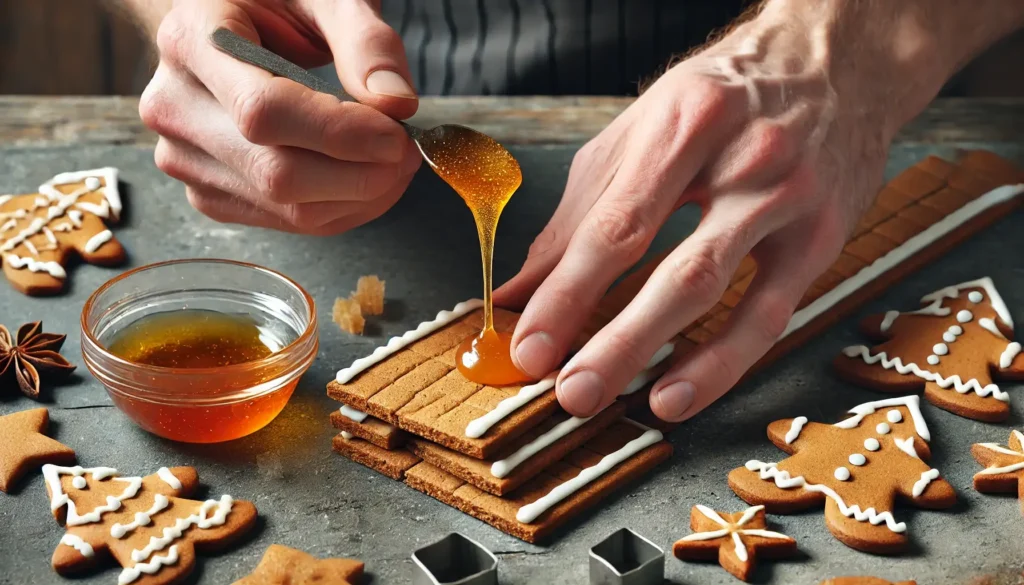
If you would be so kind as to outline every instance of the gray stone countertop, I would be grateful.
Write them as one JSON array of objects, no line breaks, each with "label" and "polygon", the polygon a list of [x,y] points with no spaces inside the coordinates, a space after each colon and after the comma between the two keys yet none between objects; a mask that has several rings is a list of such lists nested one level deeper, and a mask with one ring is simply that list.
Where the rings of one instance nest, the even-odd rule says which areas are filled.
[{"label": "gray stone countertop", "polygon": [[[374,583],[408,583],[412,551],[455,529],[479,541],[499,555],[501,584],[587,583],[587,549],[620,527],[630,527],[665,548],[689,531],[689,508],[696,502],[727,511],[746,507],[726,486],[726,473],[750,459],[777,460],[783,455],[764,436],[771,420],[802,415],[819,422],[835,422],[847,408],[884,396],[838,381],[828,369],[832,357],[858,338],[851,317],[746,382],[669,437],[676,449],[672,460],[573,523],[545,547],[523,543],[430,498],[332,453],[328,413],[336,407],[323,390],[336,371],[382,342],[466,298],[479,295],[479,254],[470,215],[458,198],[433,176],[423,172],[399,205],[380,220],[337,238],[312,238],[217,224],[190,209],[179,186],[152,165],[152,151],[142,146],[96,146],[0,150],[0,192],[26,192],[57,172],[109,165],[120,167],[127,188],[125,221],[114,230],[131,255],[122,270],[75,265],[68,294],[55,298],[27,298],[0,283],[0,321],[10,326],[42,318],[48,331],[69,333],[63,353],[81,366],[71,381],[51,392],[52,436],[76,449],[82,464],[112,466],[131,474],[150,474],[160,466],[189,465],[198,468],[204,496],[225,493],[255,502],[261,518],[254,536],[230,551],[200,558],[192,583],[228,584],[252,571],[268,544],[282,543],[322,557],[343,556],[363,559]],[[262,431],[226,444],[201,446],[172,443],[143,432],[112,406],[102,386],[82,366],[77,328],[82,304],[94,289],[124,269],[162,260],[192,257],[222,257],[258,263],[284,272],[302,284],[319,303],[321,353],[281,415]],[[1024,522],[1016,498],[980,495],[971,489],[971,476],[979,469],[968,453],[971,442],[1005,442],[1010,428],[1021,425],[1024,402],[1019,384],[1006,386],[1014,400],[1012,420],[1003,425],[964,420],[926,404],[923,411],[932,431],[933,464],[957,489],[961,500],[954,509],[937,512],[899,506],[897,516],[907,522],[914,546],[905,554],[888,558],[863,554],[843,546],[826,531],[822,510],[770,518],[771,526],[798,539],[801,555],[797,560],[761,563],[754,582],[814,585],[832,575],[873,574],[893,580],[914,578],[922,585],[968,582],[985,575],[990,583],[1016,583],[1024,563]],[[994,279],[1018,323],[1024,320],[1024,212],[1018,211],[933,264],[910,275],[856,315],[893,308],[914,308],[920,296],[943,286],[987,275]],[[48,562],[64,531],[51,518],[42,478],[36,473],[11,495],[0,495],[0,583],[26,585],[63,583]],[[512,276],[557,203],[574,150],[572,146],[524,146],[514,150],[525,172],[525,184],[504,213],[497,241],[496,282]],[[353,289],[357,276],[373,273],[388,281],[389,318],[364,338],[345,335],[329,320],[333,299]],[[1023,144],[900,144],[892,152],[888,177],[930,152],[952,155],[954,147],[988,146],[1024,164]],[[714,563],[682,563],[669,556],[665,562],[670,583],[731,584],[737,581]],[[685,209],[674,216],[652,249],[661,249],[684,236],[695,224],[694,210]],[[37,406],[27,398],[0,395],[0,414]],[[112,568],[72,581],[79,584],[116,583],[118,569]]]}]

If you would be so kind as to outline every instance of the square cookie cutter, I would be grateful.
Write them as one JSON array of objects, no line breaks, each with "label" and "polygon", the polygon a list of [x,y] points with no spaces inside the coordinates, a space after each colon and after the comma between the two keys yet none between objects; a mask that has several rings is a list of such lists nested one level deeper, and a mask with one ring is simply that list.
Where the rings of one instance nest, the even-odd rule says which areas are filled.
[{"label": "square cookie cutter", "polygon": [[414,565],[413,585],[497,585],[497,559],[493,553],[477,542],[461,534],[453,532],[438,541],[414,551],[412,558]]},{"label": "square cookie cutter", "polygon": [[648,539],[626,528],[621,528],[589,550],[590,585],[661,585],[664,581],[664,551]]}]

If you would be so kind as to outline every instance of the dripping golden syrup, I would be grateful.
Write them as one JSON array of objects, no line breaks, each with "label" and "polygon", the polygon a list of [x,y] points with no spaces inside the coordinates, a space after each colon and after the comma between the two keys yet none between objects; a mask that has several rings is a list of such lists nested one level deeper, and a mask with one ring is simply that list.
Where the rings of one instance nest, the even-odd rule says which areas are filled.
[{"label": "dripping golden syrup", "polygon": [[495,234],[502,210],[522,183],[522,175],[518,162],[508,151],[490,137],[468,129],[445,133],[443,138],[424,146],[434,171],[460,195],[473,214],[479,237],[483,275],[484,327],[480,334],[463,341],[457,352],[457,365],[460,372],[468,379],[477,383],[497,386],[514,384],[533,380],[517,369],[511,359],[511,334],[493,330],[492,270]]}]

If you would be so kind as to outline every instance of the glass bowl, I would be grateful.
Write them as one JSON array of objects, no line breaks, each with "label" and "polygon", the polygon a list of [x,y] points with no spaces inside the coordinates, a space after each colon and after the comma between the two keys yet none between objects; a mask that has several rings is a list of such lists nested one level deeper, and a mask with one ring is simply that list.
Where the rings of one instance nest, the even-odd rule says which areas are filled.
[{"label": "glass bowl", "polygon": [[[105,386],[114,404],[143,429],[170,440],[194,443],[214,443],[238,438],[259,430],[275,418],[286,405],[299,379],[315,359],[318,349],[317,323],[314,301],[297,283],[277,272],[251,264],[219,259],[194,259],[157,263],[129,271],[99,287],[84,305],[81,318],[82,352],[87,369]],[[282,348],[263,359],[219,367],[197,368],[162,367],[126,361],[105,348],[126,327],[148,315],[189,309],[210,310],[233,315],[246,315],[254,320],[268,346]]]}]

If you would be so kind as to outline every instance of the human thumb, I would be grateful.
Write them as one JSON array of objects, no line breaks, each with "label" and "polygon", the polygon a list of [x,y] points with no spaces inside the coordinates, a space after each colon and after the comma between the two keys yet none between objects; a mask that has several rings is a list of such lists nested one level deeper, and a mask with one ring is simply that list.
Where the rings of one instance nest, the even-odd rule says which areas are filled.
[{"label": "human thumb", "polygon": [[323,7],[315,18],[334,56],[337,73],[345,90],[360,102],[370,106],[396,119],[406,119],[414,114],[418,106],[417,95],[413,87],[404,49],[400,36],[382,20],[374,2],[366,0],[319,3]]}]

